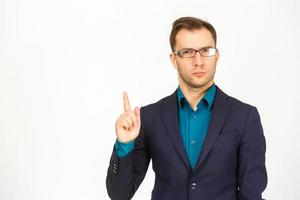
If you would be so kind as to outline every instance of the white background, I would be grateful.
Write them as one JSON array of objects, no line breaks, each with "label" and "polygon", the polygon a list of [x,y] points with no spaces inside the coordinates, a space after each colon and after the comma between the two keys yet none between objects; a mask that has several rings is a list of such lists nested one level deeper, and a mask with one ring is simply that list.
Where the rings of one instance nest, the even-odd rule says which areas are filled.
[{"label": "white background", "polygon": [[[214,25],[218,34],[218,46],[221,55],[216,76],[216,84],[228,94],[257,107],[260,113],[267,141],[267,152],[266,156],[269,182],[263,196],[269,200],[300,200],[300,176],[299,117],[300,113],[299,76],[300,59],[299,54],[300,16],[299,11],[300,5],[298,0],[200,1],[169,0],[165,1],[149,1],[53,0],[49,1],[33,0],[0,0],[0,200],[88,200],[108,199],[105,184],[106,172],[115,138],[114,125],[116,119],[122,111],[122,90],[128,91],[132,106],[143,106],[156,101],[172,93],[177,88],[177,75],[169,60],[170,49],[168,40],[172,22],[182,16],[193,16],[206,19]],[[135,200],[150,199],[153,182],[153,174],[151,164],[147,176],[135,196]]]}]

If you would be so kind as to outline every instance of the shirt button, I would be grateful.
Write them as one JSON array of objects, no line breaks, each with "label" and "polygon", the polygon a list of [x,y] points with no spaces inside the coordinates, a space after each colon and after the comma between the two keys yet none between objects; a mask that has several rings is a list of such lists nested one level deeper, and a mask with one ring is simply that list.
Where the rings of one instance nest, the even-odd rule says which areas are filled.
[{"label": "shirt button", "polygon": [[191,140],[190,142],[191,144],[195,144],[197,142],[195,140]]},{"label": "shirt button", "polygon": [[197,184],[194,182],[191,184],[191,189],[194,189],[192,190],[196,189]]},{"label": "shirt button", "polygon": [[198,117],[195,115],[193,115],[193,119],[196,119]]}]

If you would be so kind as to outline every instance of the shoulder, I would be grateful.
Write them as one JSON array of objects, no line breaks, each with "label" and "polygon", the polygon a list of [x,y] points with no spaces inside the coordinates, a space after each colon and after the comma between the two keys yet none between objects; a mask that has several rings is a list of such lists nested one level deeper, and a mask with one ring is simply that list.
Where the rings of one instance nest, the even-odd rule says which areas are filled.
[{"label": "shoulder", "polygon": [[162,98],[159,100],[153,103],[148,104],[141,107],[141,109],[142,111],[147,113],[148,114],[154,113],[161,112],[163,105],[166,104],[173,102],[171,101],[177,98],[176,95],[176,91],[171,94]]},{"label": "shoulder", "polygon": [[242,110],[249,110],[257,108],[254,105],[250,104],[247,102],[242,101],[239,99],[235,97],[229,95],[223,91],[218,87],[217,88],[217,92],[216,96],[220,96],[222,97],[218,99],[225,99],[229,101],[230,102],[233,109]]},{"label": "shoulder", "polygon": [[247,102],[242,101],[239,99],[235,97],[229,95],[224,92],[219,88],[218,87],[216,96],[217,95],[223,96],[223,98],[218,97],[220,98],[218,99],[226,99],[229,103],[230,101],[230,115],[234,117],[240,119],[240,121],[246,120],[250,118],[260,118],[259,115],[258,111],[255,105],[253,105]]}]

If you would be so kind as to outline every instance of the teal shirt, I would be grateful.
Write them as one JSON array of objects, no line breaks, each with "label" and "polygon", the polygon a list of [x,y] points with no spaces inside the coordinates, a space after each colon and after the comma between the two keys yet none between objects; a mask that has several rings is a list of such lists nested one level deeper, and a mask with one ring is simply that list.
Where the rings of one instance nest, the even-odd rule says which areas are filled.
[{"label": "teal shirt", "polygon": [[195,111],[193,110],[181,91],[179,86],[177,90],[178,106],[179,126],[181,135],[185,150],[191,166],[194,170],[198,159],[206,136],[211,116],[212,110],[212,106],[214,101],[216,90],[216,86],[213,84],[207,91],[203,98],[199,102]]},{"label": "teal shirt", "polygon": [[124,157],[133,150],[134,146],[134,140],[127,143],[123,143],[117,140],[116,140],[115,144],[115,148],[117,156],[121,158]]},{"label": "teal shirt", "polygon": [[[207,91],[206,93],[199,103],[198,103],[196,111],[193,111],[183,94],[179,86],[177,90],[178,105],[179,105],[178,109],[179,123],[180,131],[185,150],[189,160],[192,167],[194,169],[202,148],[203,143],[206,136],[209,123],[211,116],[211,111],[215,96],[216,90],[215,84],[213,84]],[[116,153],[118,157],[124,157],[133,150],[134,146],[134,141],[127,143],[122,143],[116,140],[115,147]]]}]

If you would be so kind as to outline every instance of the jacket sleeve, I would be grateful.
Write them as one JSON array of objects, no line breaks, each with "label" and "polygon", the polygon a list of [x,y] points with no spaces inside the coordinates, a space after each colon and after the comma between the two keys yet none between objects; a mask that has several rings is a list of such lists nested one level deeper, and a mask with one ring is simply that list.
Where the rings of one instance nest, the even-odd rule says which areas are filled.
[{"label": "jacket sleeve", "polygon": [[242,134],[238,152],[238,200],[262,200],[262,193],[266,187],[267,183],[267,174],[265,164],[265,160],[266,144],[262,126],[261,123],[259,114],[256,108],[252,107],[249,112],[244,130]]},{"label": "jacket sleeve", "polygon": [[144,178],[148,168],[150,160],[150,155],[149,150],[146,143],[145,135],[143,125],[143,108],[141,108],[141,127],[139,135],[135,140],[133,150],[124,157],[119,157],[117,156],[115,148],[114,149],[111,156],[109,166],[107,171],[106,184],[107,190],[109,197],[113,200],[130,200],[140,185]]}]

